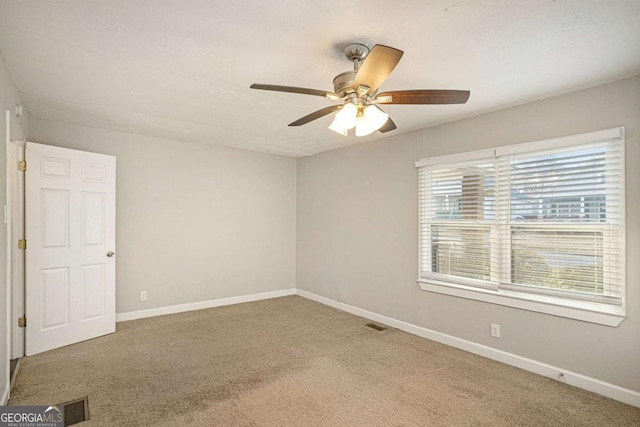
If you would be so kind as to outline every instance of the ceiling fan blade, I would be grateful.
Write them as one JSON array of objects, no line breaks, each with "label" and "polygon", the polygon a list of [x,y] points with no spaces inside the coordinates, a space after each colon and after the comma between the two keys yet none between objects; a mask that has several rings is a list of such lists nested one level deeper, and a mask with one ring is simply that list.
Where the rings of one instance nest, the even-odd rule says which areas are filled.
[{"label": "ceiling fan blade", "polygon": [[382,127],[378,129],[379,132],[384,133],[391,131],[396,129],[397,127],[391,118],[389,117],[387,121]]},{"label": "ceiling fan blade", "polygon": [[253,83],[249,88],[256,89],[274,91],[293,93],[326,97],[329,95],[336,95],[331,92],[313,89],[296,87],[275,85],[265,84],[257,84]]},{"label": "ceiling fan blade", "polygon": [[403,90],[401,91],[396,91],[384,92],[377,95],[376,101],[381,104],[462,104],[466,103],[470,95],[470,91],[464,90]]},{"label": "ceiling fan blade", "polygon": [[333,105],[316,111],[301,118],[289,124],[288,126],[301,126],[326,115],[339,110],[342,108],[342,105]]},{"label": "ceiling fan blade", "polygon": [[382,45],[375,45],[371,50],[362,63],[354,79],[353,88],[357,91],[359,86],[363,85],[369,87],[369,93],[375,92],[382,83],[387,79],[402,57],[403,51],[390,47]]}]

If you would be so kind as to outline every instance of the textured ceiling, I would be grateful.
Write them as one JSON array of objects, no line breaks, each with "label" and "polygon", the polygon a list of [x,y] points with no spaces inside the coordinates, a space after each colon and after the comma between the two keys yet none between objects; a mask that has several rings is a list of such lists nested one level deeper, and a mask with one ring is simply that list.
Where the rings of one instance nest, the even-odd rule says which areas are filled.
[{"label": "textured ceiling", "polygon": [[0,48],[12,72],[27,108],[34,117],[181,140],[299,157],[382,137],[379,133],[363,138],[340,136],[327,129],[331,115],[299,128],[289,128],[287,124],[331,102],[320,97],[250,90],[249,85],[254,82],[332,90],[332,77],[351,68],[341,49],[350,42],[390,45],[405,51],[404,57],[381,90],[422,89],[471,89],[471,97],[467,105],[385,107],[399,127],[392,135],[588,87],[640,73],[640,1],[568,0],[437,0],[427,1],[355,0],[280,1],[142,0],[62,1],[0,0]]}]

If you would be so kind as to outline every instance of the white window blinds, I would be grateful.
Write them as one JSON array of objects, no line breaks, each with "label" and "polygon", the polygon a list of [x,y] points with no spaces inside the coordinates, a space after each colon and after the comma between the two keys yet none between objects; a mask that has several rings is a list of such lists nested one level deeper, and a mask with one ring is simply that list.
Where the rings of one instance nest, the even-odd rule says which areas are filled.
[{"label": "white window blinds", "polygon": [[445,277],[476,280],[475,285],[486,286],[497,268],[492,261],[492,233],[495,222],[495,163],[493,158],[448,165],[420,168],[420,227],[422,247],[421,252],[421,275],[441,279]]},{"label": "white window blinds", "polygon": [[538,143],[526,144],[464,155],[449,156],[419,161],[420,278],[440,284],[551,295],[557,297],[621,305],[624,297],[624,151],[623,128]]}]

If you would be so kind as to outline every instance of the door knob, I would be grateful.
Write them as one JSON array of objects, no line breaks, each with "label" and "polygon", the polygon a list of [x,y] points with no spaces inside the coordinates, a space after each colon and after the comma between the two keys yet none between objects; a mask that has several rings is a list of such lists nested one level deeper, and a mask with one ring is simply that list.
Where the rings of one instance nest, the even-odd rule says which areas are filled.
[{"label": "door knob", "polygon": [[113,257],[115,254],[114,252],[110,251],[107,253],[108,258],[109,257]]}]

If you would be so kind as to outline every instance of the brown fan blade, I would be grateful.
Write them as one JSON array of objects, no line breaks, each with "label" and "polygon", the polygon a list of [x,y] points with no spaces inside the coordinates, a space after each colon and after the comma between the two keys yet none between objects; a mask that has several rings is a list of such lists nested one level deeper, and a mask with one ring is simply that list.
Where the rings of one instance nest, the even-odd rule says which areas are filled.
[{"label": "brown fan blade", "polygon": [[329,95],[336,95],[331,92],[313,89],[285,86],[274,85],[264,84],[257,84],[253,83],[249,88],[256,89],[274,91],[293,93],[311,95],[326,97]]},{"label": "brown fan blade", "polygon": [[470,91],[462,90],[404,90],[402,91],[396,91],[384,92],[377,95],[376,101],[381,104],[462,104],[466,103],[470,95]]},{"label": "brown fan blade", "polygon": [[288,126],[300,126],[322,117],[333,112],[341,109],[343,105],[333,105],[316,111],[301,118],[289,124]]},{"label": "brown fan blade", "polygon": [[370,94],[375,92],[383,82],[387,79],[402,57],[403,51],[383,45],[375,45],[371,50],[364,60],[359,69],[354,80],[353,87],[357,92],[359,86],[368,86]]},{"label": "brown fan blade", "polygon": [[397,127],[391,118],[388,118],[387,122],[380,128],[378,130],[379,132],[384,133],[391,131],[396,129]]}]

